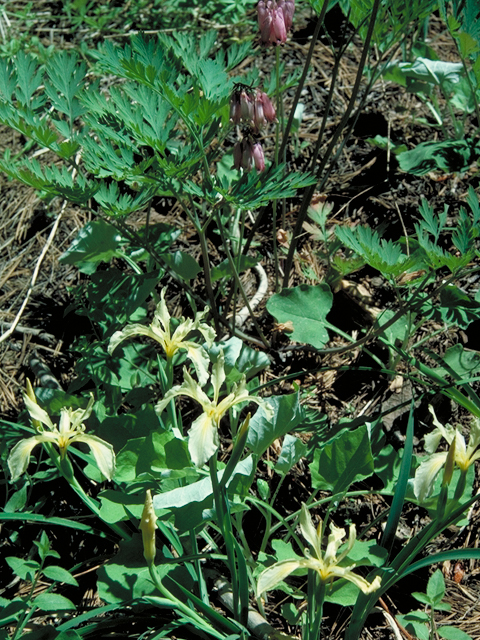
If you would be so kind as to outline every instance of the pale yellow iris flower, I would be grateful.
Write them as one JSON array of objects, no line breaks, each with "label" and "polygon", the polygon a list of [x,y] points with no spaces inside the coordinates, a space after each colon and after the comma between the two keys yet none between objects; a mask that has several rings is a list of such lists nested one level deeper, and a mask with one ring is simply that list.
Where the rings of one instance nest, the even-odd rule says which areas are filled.
[{"label": "pale yellow iris flower", "polygon": [[433,422],[436,428],[425,437],[425,449],[430,455],[424,459],[415,472],[414,485],[414,492],[419,502],[423,502],[431,493],[435,483],[436,477],[447,461],[448,451],[436,452],[442,438],[446,440],[450,448],[454,445],[454,463],[465,473],[473,463],[480,458],[480,422],[477,417],[473,419],[470,430],[469,440],[467,445],[464,437],[457,428],[448,425],[442,425],[438,420],[431,405],[429,409],[433,417]]},{"label": "pale yellow iris flower", "polygon": [[122,341],[137,335],[145,335],[157,341],[162,347],[169,361],[179,349],[185,349],[195,368],[199,382],[203,385],[207,382],[209,359],[205,349],[199,344],[186,338],[192,332],[197,331],[202,335],[208,347],[212,346],[215,336],[215,330],[202,321],[209,308],[205,308],[203,312],[197,313],[194,320],[181,318],[179,324],[172,334],[170,327],[171,318],[165,302],[165,288],[161,293],[161,299],[157,306],[152,323],[148,326],[136,323],[128,325],[120,331],[116,331],[111,337],[107,351],[111,354]]},{"label": "pale yellow iris flower", "polygon": [[345,549],[337,556],[338,549],[343,543],[346,533],[344,529],[331,524],[326,550],[322,552],[323,524],[321,520],[316,529],[306,505],[302,504],[300,519],[300,526],[303,536],[311,546],[311,550],[305,549],[305,558],[280,561],[267,568],[260,574],[257,585],[257,596],[274,588],[293,572],[299,569],[312,570],[316,571],[321,581],[326,583],[342,578],[351,582],[366,594],[376,591],[381,586],[381,579],[378,575],[371,583],[353,571],[355,564],[346,567],[339,565],[350,552],[356,540],[356,532],[355,525],[350,525],[348,543]]},{"label": "pale yellow iris flower", "polygon": [[228,410],[239,403],[252,402],[262,406],[267,415],[273,415],[273,409],[261,398],[249,395],[246,385],[245,377],[238,383],[226,397],[219,401],[220,391],[225,379],[224,356],[221,352],[216,361],[212,366],[211,383],[213,387],[213,401],[209,398],[198,383],[189,375],[188,371],[184,368],[184,382],[180,385],[175,386],[165,394],[164,398],[156,405],[155,410],[159,416],[172,399],[178,396],[186,396],[195,400],[202,406],[203,412],[192,424],[189,432],[188,447],[192,461],[199,467],[203,466],[214,454],[218,448],[219,442],[218,428],[221,420]]},{"label": "pale yellow iris flower", "polygon": [[[84,434],[85,426],[82,422],[87,419],[91,413],[94,401],[93,396],[85,409],[62,408],[58,428],[52,421],[46,411],[38,405],[31,385],[27,383],[27,392],[24,396],[26,407],[31,417],[38,434],[28,438],[23,439],[14,446],[9,455],[7,462],[13,481],[21,476],[27,469],[32,450],[40,443],[51,443],[56,445],[60,451],[61,458],[65,457],[68,448],[71,444],[80,442],[85,444],[90,448],[99,469],[104,476],[109,479],[113,477],[115,466],[115,455],[112,445],[94,435]],[[46,429],[41,425],[45,425]]]}]

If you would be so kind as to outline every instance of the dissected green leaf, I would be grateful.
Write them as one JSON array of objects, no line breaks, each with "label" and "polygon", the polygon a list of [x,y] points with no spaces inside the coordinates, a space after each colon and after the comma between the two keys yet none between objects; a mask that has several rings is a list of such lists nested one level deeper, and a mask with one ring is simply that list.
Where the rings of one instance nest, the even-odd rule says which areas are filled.
[{"label": "dissected green leaf", "polygon": [[431,141],[419,143],[415,148],[398,154],[397,157],[401,170],[414,175],[424,175],[431,171],[440,171],[448,173],[467,171],[473,162],[476,162],[480,154],[480,150],[477,144],[472,140],[449,140],[441,142],[435,142]]}]

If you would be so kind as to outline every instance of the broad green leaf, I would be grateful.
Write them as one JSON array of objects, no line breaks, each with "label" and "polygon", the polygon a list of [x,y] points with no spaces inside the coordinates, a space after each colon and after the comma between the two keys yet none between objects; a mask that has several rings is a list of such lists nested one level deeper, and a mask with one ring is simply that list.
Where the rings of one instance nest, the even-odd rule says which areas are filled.
[{"label": "broad green leaf", "polygon": [[357,601],[358,597],[361,592],[357,586],[351,582],[343,579],[339,579],[334,581],[331,587],[327,591],[325,598],[326,601],[345,607],[353,607]]},{"label": "broad green leaf", "polygon": [[39,571],[40,567],[39,563],[33,560],[25,560],[21,558],[13,557],[7,557],[5,560],[12,570],[14,574],[24,580],[32,581],[35,574]]},{"label": "broad green leaf", "polygon": [[328,490],[335,494],[347,490],[353,482],[365,479],[371,476],[374,470],[374,464],[367,427],[364,425],[352,431],[344,430],[320,449],[315,450],[313,462],[309,465],[312,477],[312,485],[314,489]]},{"label": "broad green leaf", "polygon": [[65,569],[59,566],[53,565],[44,568],[42,572],[44,576],[53,581],[78,586],[77,580],[73,577],[71,573]]},{"label": "broad green leaf", "polygon": [[[120,552],[112,559],[97,571],[99,597],[107,603],[111,604],[130,601],[146,595],[158,593],[151,579],[143,554],[142,536],[136,533],[130,540],[120,542]],[[178,564],[172,564],[162,563],[162,558],[171,560],[172,556],[165,545],[162,550],[157,547],[156,570],[159,577],[168,589],[174,592],[176,587],[166,579],[168,575],[188,589],[193,589],[192,579],[186,568]]]},{"label": "broad green leaf", "polygon": [[102,520],[108,523],[115,523],[126,520],[130,520],[132,515],[140,520],[143,511],[145,499],[145,492],[137,493],[133,495],[120,491],[108,489],[100,494],[99,497],[101,504],[100,513]]},{"label": "broad green leaf", "polygon": [[209,352],[215,359],[222,349],[224,356],[226,380],[228,384],[236,383],[245,375],[248,380],[270,365],[270,359],[264,352],[255,350],[250,347],[237,337],[233,336],[224,342],[215,343]]},{"label": "broad green leaf", "polygon": [[443,377],[448,375],[458,379],[467,379],[477,376],[480,371],[480,354],[476,351],[467,350],[460,344],[456,344],[446,350],[444,355],[441,359],[445,365],[434,370]]},{"label": "broad green leaf", "polygon": [[[187,531],[208,521],[214,517],[213,504],[213,493],[211,480],[208,476],[196,482],[164,493],[154,495],[153,502],[155,510],[166,510],[165,513],[173,513],[175,520],[175,526],[181,531]],[[231,511],[243,509],[243,499],[250,487],[253,480],[254,468],[252,456],[248,456],[236,466],[230,479],[227,484],[227,496],[232,502],[230,506]],[[218,479],[221,480],[224,470],[218,472]]]},{"label": "broad green leaf", "polygon": [[196,260],[190,255],[181,251],[174,251],[176,252],[162,254],[162,258],[169,267],[186,281],[194,279],[201,270],[201,268]]},{"label": "broad green leaf", "polygon": [[464,67],[462,63],[445,62],[437,60],[431,60],[419,57],[413,62],[400,62],[394,61],[385,66],[384,76],[388,80],[392,80],[406,87],[409,92],[416,93],[421,93],[430,95],[434,86],[442,86],[446,84],[453,84],[458,83],[465,72]]},{"label": "broad green leaf", "polygon": [[160,275],[158,271],[140,275],[134,274],[127,274],[119,270],[111,268],[107,271],[96,272],[92,275],[86,291],[86,297],[89,304],[88,317],[102,327],[107,334],[113,333],[115,329],[129,321],[136,321],[140,320],[137,310],[146,300],[158,282]]},{"label": "broad green leaf", "polygon": [[287,433],[293,431],[301,422],[303,418],[303,411],[299,402],[298,394],[288,394],[290,395],[276,396],[266,400],[273,407],[274,415],[272,419],[268,419],[261,408],[257,411],[250,421],[246,445],[258,456],[260,457],[276,439],[283,436]]},{"label": "broad green leaf", "polygon": [[[152,405],[148,405],[144,408],[130,413],[126,413],[116,416],[105,416],[96,431],[98,436],[112,444],[116,452],[119,452],[127,443],[131,438],[140,438],[148,436],[151,432],[160,429],[159,421]],[[97,405],[94,410],[97,412]],[[117,470],[118,468],[118,458],[117,460]]]},{"label": "broad green leaf", "polygon": [[53,593],[42,593],[36,597],[34,601],[35,605],[40,609],[44,611],[56,611],[75,610],[76,607],[71,600],[59,594]]},{"label": "broad green leaf", "polygon": [[[0,598],[0,626],[15,624],[19,620],[20,615],[24,613],[28,606],[27,602],[19,598],[14,598],[11,602],[4,598]],[[10,633],[6,638],[11,638]]]},{"label": "broad green leaf", "polygon": [[300,438],[287,434],[285,436],[280,455],[274,467],[274,470],[281,475],[286,475],[294,465],[298,463],[306,454],[308,447]]},{"label": "broad green leaf", "polygon": [[440,308],[439,310],[444,321],[457,325],[461,328],[467,328],[473,322],[480,319],[480,302],[476,301],[471,298],[459,288],[452,284],[441,290],[440,297]]},{"label": "broad green leaf", "polygon": [[68,264],[74,264],[79,265],[79,271],[86,273],[94,273],[97,264],[101,262],[110,262],[112,257],[116,256],[122,242],[125,242],[116,227],[101,219],[86,224],[78,233],[76,237],[68,249],[60,256],[59,261]]},{"label": "broad green leaf", "polygon": [[430,620],[426,612],[418,611],[403,615],[397,615],[396,618],[406,630],[419,640],[430,640],[430,635],[429,628],[426,623]]},{"label": "broad green leaf", "polygon": [[445,595],[445,581],[441,570],[437,569],[430,577],[428,581],[426,591],[427,595],[431,600],[434,604],[441,602]]},{"label": "broad green leaf", "polygon": [[455,627],[446,625],[437,627],[437,631],[439,636],[448,640],[471,640],[471,636],[464,631]]},{"label": "broad green leaf", "polygon": [[370,566],[381,567],[385,562],[388,556],[387,550],[382,547],[374,540],[362,541],[364,540],[356,540],[345,561],[346,564],[353,562],[358,566]]},{"label": "broad green leaf", "polygon": [[[385,329],[381,335],[392,345],[394,345],[398,342],[402,345],[406,335],[409,325],[406,315],[404,315],[397,320],[394,324]],[[377,321],[380,327],[387,323],[396,313],[392,310],[387,309],[378,317]]]},{"label": "broad green leaf", "polygon": [[325,284],[315,286],[300,285],[291,289],[284,289],[281,293],[272,295],[267,304],[267,308],[270,314],[280,323],[292,322],[294,330],[290,337],[295,341],[309,344],[320,349],[325,346],[329,339],[327,328],[329,324],[325,319],[332,307],[333,297],[329,286]]},{"label": "broad green leaf", "polygon": [[177,438],[170,432],[153,431],[146,437],[129,440],[117,457],[117,463],[115,477],[116,482],[130,482],[136,479],[140,474],[148,474],[152,477],[165,478],[177,478],[191,475],[195,477],[191,464],[186,442]]},{"label": "broad green leaf", "polygon": [[[213,267],[211,271],[211,277],[213,282],[214,282],[224,277],[233,277],[233,272],[228,259],[226,259],[218,265]],[[238,273],[240,273],[246,270],[254,267],[259,261],[258,257],[240,255],[240,264],[236,266]]]}]

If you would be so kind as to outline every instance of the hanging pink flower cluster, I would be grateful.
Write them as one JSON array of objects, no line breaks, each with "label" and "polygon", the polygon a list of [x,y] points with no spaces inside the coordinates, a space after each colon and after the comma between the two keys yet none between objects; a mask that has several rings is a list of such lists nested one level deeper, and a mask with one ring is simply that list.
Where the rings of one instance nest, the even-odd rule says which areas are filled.
[{"label": "hanging pink flower cluster", "polygon": [[234,124],[243,125],[246,129],[243,139],[235,144],[234,151],[234,168],[248,170],[254,166],[259,171],[263,171],[265,166],[263,150],[260,143],[253,138],[252,134],[258,134],[265,125],[276,121],[275,109],[267,94],[258,89],[254,91],[250,87],[239,85],[232,95],[230,103],[230,119]]},{"label": "hanging pink flower cluster", "polygon": [[251,170],[253,165],[258,172],[264,171],[265,167],[264,152],[260,143],[255,141],[248,133],[242,140],[236,143],[233,151],[234,161],[233,168],[239,169],[243,169],[247,171]]},{"label": "hanging pink flower cluster", "polygon": [[292,26],[295,4],[294,0],[260,0],[257,5],[258,21],[262,43],[282,44],[286,42],[288,32]]}]

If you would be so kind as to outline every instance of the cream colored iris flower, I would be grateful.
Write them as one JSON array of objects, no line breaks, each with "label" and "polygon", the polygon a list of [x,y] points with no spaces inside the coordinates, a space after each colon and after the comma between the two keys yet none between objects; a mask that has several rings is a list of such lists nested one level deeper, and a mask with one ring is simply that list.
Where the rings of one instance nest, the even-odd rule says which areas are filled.
[{"label": "cream colored iris flower", "polygon": [[[104,476],[109,479],[113,477],[115,466],[115,455],[112,445],[96,436],[85,434],[85,426],[82,422],[87,419],[91,413],[94,401],[93,395],[86,409],[62,408],[58,428],[54,424],[45,410],[37,404],[32,387],[27,384],[27,392],[24,397],[25,403],[33,424],[38,432],[35,436],[23,439],[14,446],[9,455],[7,462],[13,481],[21,476],[27,469],[32,450],[39,444],[49,442],[59,447],[61,458],[65,457],[68,448],[72,443],[81,442],[89,446],[99,469]],[[42,425],[48,428],[44,429]]]},{"label": "cream colored iris flower", "polygon": [[274,588],[293,572],[299,569],[313,570],[317,572],[321,581],[325,583],[341,578],[345,579],[353,583],[362,591],[367,594],[375,591],[381,586],[381,579],[378,575],[371,583],[354,572],[355,564],[345,567],[338,566],[351,550],[356,540],[356,532],[355,525],[350,525],[348,543],[344,551],[337,556],[338,549],[342,544],[346,534],[344,529],[331,524],[326,550],[322,552],[323,525],[322,521],[315,527],[306,505],[302,504],[300,519],[300,526],[303,536],[311,546],[312,551],[305,549],[305,558],[301,559],[284,560],[276,563],[264,570],[259,577],[257,587],[258,596]]},{"label": "cream colored iris flower", "polygon": [[171,317],[168,311],[165,301],[165,288],[161,293],[161,299],[157,306],[152,323],[148,326],[140,324],[130,324],[120,331],[115,332],[111,337],[107,351],[111,354],[122,341],[137,335],[145,335],[157,341],[162,347],[168,359],[171,359],[178,349],[185,349],[195,368],[200,384],[204,385],[208,379],[208,372],[209,358],[205,350],[200,344],[186,339],[189,334],[194,331],[201,333],[208,347],[212,346],[215,336],[215,330],[202,321],[209,308],[205,308],[203,312],[197,313],[194,320],[182,318],[179,324],[172,334],[170,328]]},{"label": "cream colored iris flower", "polygon": [[430,455],[420,464],[415,473],[414,484],[414,494],[421,503],[431,494],[437,475],[447,462],[448,451],[435,453],[442,439],[445,439],[450,447],[454,446],[454,463],[465,473],[471,465],[480,458],[480,421],[475,417],[471,425],[468,446],[464,437],[457,428],[448,425],[442,425],[438,420],[431,405],[429,409],[433,417],[433,422],[436,428],[425,437],[425,449]]},{"label": "cream colored iris flower", "polygon": [[220,390],[225,380],[224,357],[222,352],[212,367],[211,382],[213,389],[213,401],[209,398],[198,383],[189,375],[188,371],[184,368],[184,382],[180,385],[175,386],[165,394],[164,398],[156,405],[155,410],[159,416],[171,400],[178,396],[187,396],[197,401],[202,406],[203,412],[192,424],[189,432],[188,447],[192,461],[199,467],[203,466],[214,454],[218,448],[219,442],[218,428],[221,420],[228,410],[239,403],[252,402],[262,406],[267,415],[273,415],[273,409],[261,398],[249,395],[244,376],[238,385],[234,385],[231,393],[219,402]]}]

